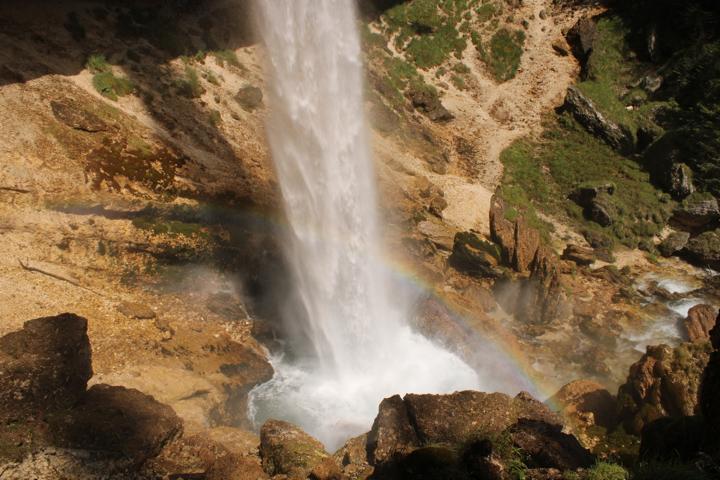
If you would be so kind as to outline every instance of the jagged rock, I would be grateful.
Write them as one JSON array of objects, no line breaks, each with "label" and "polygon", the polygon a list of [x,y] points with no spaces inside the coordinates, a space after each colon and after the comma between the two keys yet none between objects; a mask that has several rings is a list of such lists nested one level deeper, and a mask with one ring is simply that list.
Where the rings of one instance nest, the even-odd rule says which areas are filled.
[{"label": "jagged rock", "polygon": [[408,94],[413,107],[428,117],[431,121],[440,123],[447,122],[455,118],[442,104],[436,92],[423,87],[423,89],[411,89]]},{"label": "jagged rock", "polygon": [[368,458],[368,433],[349,439],[340,449],[338,449],[333,455],[336,463],[342,466],[342,472],[347,478],[355,480],[365,480],[373,473],[374,469],[370,464]]},{"label": "jagged rock", "polygon": [[564,250],[561,258],[575,263],[582,266],[588,266],[595,262],[595,255],[593,249],[586,248],[575,245],[568,245]]},{"label": "jagged rock", "polygon": [[611,197],[615,191],[615,185],[611,183],[594,185],[587,185],[579,187],[572,192],[567,197],[583,208],[585,217],[594,222],[602,226],[610,226],[614,221],[613,209]]},{"label": "jagged rock", "polygon": [[264,471],[272,476],[279,475],[287,475],[288,479],[295,480],[306,479],[317,466],[330,457],[320,442],[290,423],[277,420],[268,420],[262,425],[260,433],[260,455]]},{"label": "jagged rock", "polygon": [[665,257],[670,257],[683,249],[686,245],[690,238],[690,234],[687,232],[673,232],[658,245],[659,252]]},{"label": "jagged rock", "polygon": [[156,317],[156,313],[149,306],[142,304],[131,302],[121,302],[117,307],[118,311],[128,317],[138,319],[153,319]]},{"label": "jagged rock", "polygon": [[669,172],[668,191],[675,199],[682,199],[692,194],[695,190],[693,182],[693,176],[690,167],[683,163],[675,163],[671,168]]},{"label": "jagged rock", "polygon": [[585,71],[585,67],[592,51],[597,34],[597,26],[595,21],[589,17],[583,17],[567,32],[566,39],[572,50],[573,54],[578,60]]},{"label": "jagged rock", "polygon": [[244,110],[251,112],[263,105],[263,94],[260,88],[253,86],[245,86],[240,89],[234,98]]},{"label": "jagged rock", "polygon": [[692,342],[707,342],[710,338],[709,333],[715,325],[718,309],[710,305],[705,304],[702,304],[691,307],[683,324],[687,334],[688,339]]},{"label": "jagged rock", "polygon": [[674,349],[666,345],[649,346],[645,355],[637,362],[631,366],[626,383],[619,388],[618,395],[619,417],[627,432],[639,435],[645,425],[659,418],[689,416],[696,413],[698,393],[702,372],[708,361],[710,350],[709,342],[703,343],[684,343]]},{"label": "jagged rock", "polygon": [[80,449],[120,454],[133,460],[134,464],[139,465],[158,454],[167,443],[182,432],[182,422],[171,408],[136,390],[121,387],[98,384],[90,388],[74,410],[61,418],[56,426],[58,438],[62,445]]},{"label": "jagged rock", "polygon": [[52,100],[50,104],[53,114],[57,120],[74,129],[92,133],[107,131],[109,126],[96,115],[84,109],[78,105],[67,100]]},{"label": "jagged rock", "polygon": [[514,269],[519,272],[529,271],[531,265],[535,258],[541,243],[539,231],[528,226],[524,219],[518,218],[515,223],[514,242],[514,249],[511,264]]},{"label": "jagged rock", "polygon": [[588,468],[594,464],[595,460],[593,455],[581,445],[574,436],[562,432],[562,425],[550,424],[543,421],[525,419],[521,419],[509,429],[510,438],[515,447],[523,451],[528,467],[533,468],[555,468],[562,471],[575,470],[582,468]]},{"label": "jagged rock", "polygon": [[629,154],[633,152],[635,148],[635,142],[632,134],[626,126],[616,124],[608,119],[599,111],[591,100],[586,97],[575,87],[571,87],[568,89],[564,105],[565,109],[571,113],[578,122],[591,133],[605,142],[614,149],[623,154]]},{"label": "jagged rock", "polygon": [[707,229],[707,227],[715,224],[720,218],[720,209],[717,199],[710,194],[697,192],[689,196],[673,211],[672,222],[687,230],[694,231],[700,229]]},{"label": "jagged rock", "polygon": [[34,415],[39,412],[68,407],[74,405],[85,393],[87,383],[92,375],[90,343],[87,334],[87,320],[74,314],[67,313],[57,316],[39,318],[25,322],[22,330],[8,334],[0,339],[0,421]]},{"label": "jagged rock", "polygon": [[434,245],[439,249],[447,251],[452,251],[454,243],[454,236],[453,231],[449,229],[447,225],[438,220],[432,218],[421,222],[417,226],[417,232],[426,237]]},{"label": "jagged rock", "polygon": [[399,454],[408,453],[414,446],[419,445],[419,440],[416,432],[411,423],[406,404],[398,394],[391,397],[383,399],[380,404],[378,414],[375,419],[367,439],[369,459],[372,464],[381,464],[387,462]]},{"label": "jagged rock", "polygon": [[474,276],[482,277],[495,278],[501,275],[501,271],[499,268],[499,261],[500,253],[496,246],[479,238],[480,237],[471,232],[460,232],[455,235],[452,254],[449,258],[449,264],[458,270]]},{"label": "jagged rock", "polygon": [[616,424],[615,399],[603,386],[596,382],[587,380],[576,380],[565,385],[545,403],[559,409],[559,413],[565,418],[570,420],[575,425],[580,424],[587,426],[599,425],[609,429]]},{"label": "jagged rock", "polygon": [[686,246],[681,253],[684,257],[702,267],[708,267],[716,269],[720,267],[720,230],[713,230],[701,234],[689,240]]},{"label": "jagged rock", "polygon": [[539,232],[528,225],[522,217],[518,217],[512,222],[505,217],[505,204],[499,196],[495,195],[491,198],[490,221],[491,239],[500,246],[501,259],[507,265],[519,272],[529,272],[541,244]]}]

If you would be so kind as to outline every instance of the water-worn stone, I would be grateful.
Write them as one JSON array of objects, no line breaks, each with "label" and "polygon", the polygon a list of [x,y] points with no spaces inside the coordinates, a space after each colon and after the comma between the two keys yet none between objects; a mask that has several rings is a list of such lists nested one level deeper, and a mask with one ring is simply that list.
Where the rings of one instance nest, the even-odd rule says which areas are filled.
[{"label": "water-worn stone", "polygon": [[68,407],[74,404],[84,395],[87,383],[92,375],[90,343],[87,334],[87,320],[74,314],[67,313],[56,316],[40,318],[25,322],[22,330],[10,333],[0,339],[0,419],[16,418],[58,408]]},{"label": "water-worn stone", "polygon": [[686,245],[690,238],[690,234],[687,232],[674,232],[669,235],[658,245],[658,249],[662,256],[669,257],[682,250]]},{"label": "water-worn stone", "polygon": [[708,361],[710,350],[709,342],[702,343],[684,343],[674,349],[666,345],[649,346],[645,355],[637,362],[631,366],[626,383],[619,388],[618,395],[619,420],[622,421],[627,432],[639,435],[645,425],[662,417],[676,417],[689,416],[696,413],[698,392],[703,370]]},{"label": "water-worn stone", "polygon": [[262,425],[260,433],[260,455],[264,471],[272,476],[279,475],[286,475],[288,479],[295,480],[306,479],[317,466],[329,457],[321,443],[291,423],[278,420],[268,420]]},{"label": "water-worn stone", "polygon": [[718,309],[710,305],[704,304],[694,305],[689,311],[683,323],[687,337],[692,342],[705,342],[710,340],[710,332],[715,325],[716,319],[718,315]]},{"label": "water-worn stone", "polygon": [[635,142],[632,134],[626,126],[617,124],[611,121],[605,117],[590,99],[585,96],[575,87],[568,88],[564,106],[585,129],[602,140],[614,149],[623,154],[631,154],[635,149]]}]

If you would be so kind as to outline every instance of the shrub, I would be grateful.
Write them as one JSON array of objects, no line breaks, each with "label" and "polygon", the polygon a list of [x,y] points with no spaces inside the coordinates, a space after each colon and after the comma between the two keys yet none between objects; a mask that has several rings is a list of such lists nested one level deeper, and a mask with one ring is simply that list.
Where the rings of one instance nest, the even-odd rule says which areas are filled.
[{"label": "shrub", "polygon": [[239,60],[235,51],[231,50],[221,50],[212,52],[212,54],[215,58],[217,62],[220,66],[224,66],[226,64],[237,67],[241,67],[241,64]]},{"label": "shrub", "polygon": [[628,480],[628,472],[622,466],[605,462],[599,462],[588,471],[586,478],[588,480]]},{"label": "shrub", "polygon": [[88,57],[85,67],[92,73],[95,74],[109,72],[111,68],[107,61],[106,57],[102,54],[93,54]]},{"label": "shrub", "polygon": [[205,91],[205,90],[200,83],[200,80],[196,69],[189,66],[185,68],[184,77],[176,80],[176,87],[178,90],[179,94],[189,98],[199,98]]},{"label": "shrub", "polygon": [[490,69],[490,71],[497,81],[502,82],[512,79],[516,74],[519,67],[522,56],[525,37],[524,32],[519,30],[513,32],[505,28],[497,31],[491,39],[489,47],[489,52],[485,50],[480,51],[484,60]]},{"label": "shrub", "polygon": [[124,77],[116,77],[112,71],[105,71],[94,75],[92,82],[95,89],[102,95],[114,101],[117,101],[119,97],[131,94],[134,90],[134,86],[130,80]]}]

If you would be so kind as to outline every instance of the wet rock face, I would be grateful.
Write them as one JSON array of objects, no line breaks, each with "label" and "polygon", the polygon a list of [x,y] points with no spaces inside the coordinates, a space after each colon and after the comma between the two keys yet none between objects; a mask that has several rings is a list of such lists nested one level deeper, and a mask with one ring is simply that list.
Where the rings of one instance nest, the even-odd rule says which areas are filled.
[{"label": "wet rock face", "polygon": [[40,411],[71,406],[84,395],[87,383],[92,375],[90,343],[87,334],[87,320],[76,315],[67,313],[53,317],[45,317],[25,322],[23,329],[0,338],[0,420],[34,414]]},{"label": "wet rock face", "polygon": [[702,343],[685,343],[673,349],[666,345],[648,347],[647,352],[640,360],[631,366],[626,383],[619,388],[618,395],[619,420],[623,422],[627,432],[639,435],[645,425],[660,418],[689,416],[697,413],[699,389],[703,370],[708,362],[710,347],[709,341]]},{"label": "wet rock face", "polygon": [[614,149],[623,154],[631,154],[635,149],[635,142],[632,134],[628,128],[623,125],[616,124],[604,117],[591,100],[586,97],[575,87],[570,87],[567,92],[564,106],[585,129],[602,140]]},{"label": "wet rock face", "polygon": [[313,471],[315,478],[321,477],[320,472],[324,472],[322,478],[333,478],[330,474],[339,471],[336,465],[333,472],[328,473],[332,466],[325,463],[330,457],[320,442],[290,423],[277,420],[269,420],[261,427],[260,438],[260,453],[263,468],[268,475],[286,475],[290,479],[306,479]]},{"label": "wet rock face", "polygon": [[688,315],[683,323],[688,339],[692,342],[706,342],[710,340],[710,332],[715,325],[718,310],[714,307],[706,304],[701,304],[693,307],[689,310]]}]

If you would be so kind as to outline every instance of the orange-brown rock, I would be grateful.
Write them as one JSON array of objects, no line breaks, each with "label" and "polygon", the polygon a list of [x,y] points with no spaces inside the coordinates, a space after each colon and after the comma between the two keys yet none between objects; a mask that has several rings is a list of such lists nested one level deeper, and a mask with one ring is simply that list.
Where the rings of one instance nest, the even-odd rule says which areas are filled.
[{"label": "orange-brown rock", "polygon": [[616,414],[615,410],[616,406],[615,398],[603,386],[596,382],[588,380],[576,380],[565,385],[546,402],[572,423],[588,426],[597,425],[610,428],[615,424]]},{"label": "orange-brown rock", "polygon": [[711,347],[709,342],[695,343],[687,342],[674,349],[666,345],[649,346],[645,355],[637,362],[631,366],[626,383],[618,389],[618,414],[627,431],[636,435],[640,433],[645,425],[660,418],[690,416],[698,413],[698,395],[703,371],[708,361]]},{"label": "orange-brown rock", "polygon": [[514,228],[514,251],[511,264],[514,269],[519,272],[524,272],[529,271],[532,263],[540,246],[540,235],[537,230],[528,226],[524,219],[518,218],[515,223]]},{"label": "orange-brown rock", "polygon": [[718,309],[712,306],[705,304],[701,304],[693,307],[689,310],[688,315],[683,323],[688,339],[692,342],[704,342],[709,340],[711,331],[715,325],[718,313]]}]

